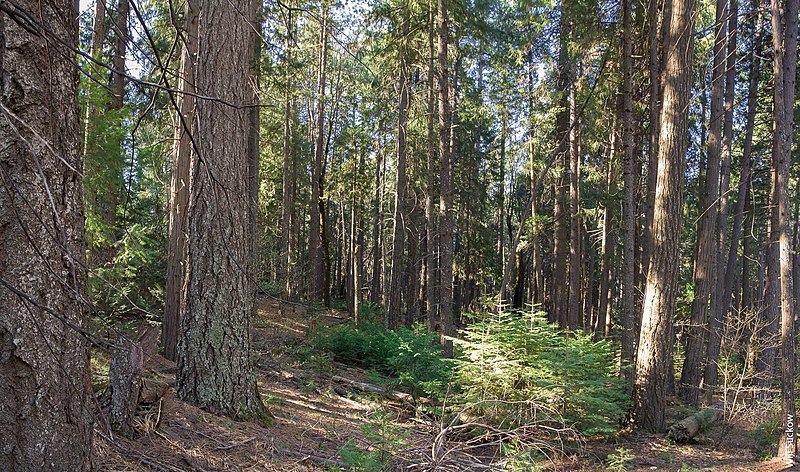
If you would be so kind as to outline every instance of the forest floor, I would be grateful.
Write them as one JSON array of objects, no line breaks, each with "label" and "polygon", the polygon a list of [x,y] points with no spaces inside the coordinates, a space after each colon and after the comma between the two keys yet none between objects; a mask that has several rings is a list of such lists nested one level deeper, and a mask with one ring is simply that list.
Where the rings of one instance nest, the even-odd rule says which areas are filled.
[{"label": "forest floor", "polygon": [[[442,425],[417,413],[405,396],[368,390],[382,388],[362,369],[301,355],[306,334],[311,330],[306,309],[279,310],[279,303],[264,299],[259,302],[253,337],[254,350],[257,354],[258,385],[265,403],[276,419],[272,426],[235,421],[203,411],[179,400],[172,387],[158,404],[140,410],[137,416],[137,438],[129,439],[109,434],[105,421],[97,420],[95,427],[95,469],[105,471],[315,471],[350,470],[348,463],[360,462],[365,470],[380,470],[369,465],[392,462],[394,470],[494,470],[469,467],[469,456],[452,453],[448,468],[430,466],[431,447]],[[777,462],[759,462],[756,445],[747,423],[720,425],[693,445],[670,444],[663,435],[623,434],[611,440],[589,440],[583,450],[570,457],[540,464],[543,470],[599,471],[608,469],[608,454],[628,455],[617,470],[693,471],[697,470],[772,471],[783,470]],[[155,354],[147,364],[149,377],[174,385],[175,365]],[[346,321],[346,314],[332,310],[315,317],[317,323],[330,324]],[[668,413],[672,420],[680,419],[681,409],[670,406]],[[492,454],[492,450],[484,449],[480,454]],[[447,442],[448,449],[459,444]]]}]

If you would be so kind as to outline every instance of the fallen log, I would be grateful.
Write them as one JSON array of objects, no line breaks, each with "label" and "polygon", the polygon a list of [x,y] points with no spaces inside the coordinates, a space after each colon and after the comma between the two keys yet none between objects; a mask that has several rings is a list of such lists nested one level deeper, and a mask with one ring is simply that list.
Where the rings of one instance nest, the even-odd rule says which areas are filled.
[{"label": "fallen log", "polygon": [[687,417],[669,427],[667,433],[667,438],[679,443],[687,443],[700,433],[710,430],[724,415],[724,402],[721,400],[714,404]]},{"label": "fallen log", "polygon": [[350,387],[362,392],[379,394],[384,396],[391,400],[400,401],[414,402],[412,395],[406,393],[394,391],[380,386],[357,381],[344,377],[333,375],[330,379],[336,382],[342,383]]}]

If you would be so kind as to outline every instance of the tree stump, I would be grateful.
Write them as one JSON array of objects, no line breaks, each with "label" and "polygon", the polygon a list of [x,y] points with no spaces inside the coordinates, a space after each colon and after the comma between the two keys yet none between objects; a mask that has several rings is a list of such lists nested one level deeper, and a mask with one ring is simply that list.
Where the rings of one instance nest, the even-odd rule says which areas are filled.
[{"label": "tree stump", "polygon": [[133,421],[142,387],[143,350],[139,344],[121,336],[118,340],[113,353],[109,370],[109,384],[111,392],[110,423],[114,431],[129,438],[134,435]]}]

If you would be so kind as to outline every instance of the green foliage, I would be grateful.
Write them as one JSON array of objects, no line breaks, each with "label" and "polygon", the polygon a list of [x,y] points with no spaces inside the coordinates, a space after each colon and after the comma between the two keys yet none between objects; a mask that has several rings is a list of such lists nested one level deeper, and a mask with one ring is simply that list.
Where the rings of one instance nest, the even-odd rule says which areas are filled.
[{"label": "green foliage", "polygon": [[163,303],[164,291],[164,275],[166,271],[166,260],[163,250],[163,238],[154,227],[137,223],[131,225],[114,247],[116,252],[113,262],[108,266],[96,269],[90,278],[93,293],[111,313],[121,314],[144,310],[156,310]]},{"label": "green foliage", "polygon": [[755,429],[749,433],[750,437],[754,439],[756,443],[756,449],[760,460],[767,460],[773,457],[778,446],[778,442],[783,428],[782,422],[777,420],[771,420],[757,425]]},{"label": "green foliage", "polygon": [[417,324],[409,328],[403,327],[396,331],[389,330],[379,323],[371,322],[357,326],[352,323],[339,324],[314,333],[309,342],[313,351],[330,353],[336,361],[363,367],[397,379],[398,385],[416,398],[423,396],[438,398],[442,393],[450,375],[451,362],[441,357],[442,351],[436,334],[427,330],[423,325]]},{"label": "green foliage", "polygon": [[616,449],[616,453],[609,454],[606,460],[607,470],[615,472],[623,472],[629,470],[631,463],[635,458],[635,456],[631,450],[620,447]]},{"label": "green foliage", "polygon": [[462,389],[455,400],[464,405],[476,405],[471,414],[478,414],[498,426],[511,428],[534,422],[564,422],[586,435],[615,433],[617,423],[624,413],[628,402],[621,382],[615,374],[615,365],[612,345],[606,341],[594,342],[590,336],[582,333],[563,334],[540,313],[503,312],[472,324],[462,332],[465,339],[456,341],[462,352],[456,366],[455,383]]},{"label": "green foliage", "polygon": [[338,454],[342,459],[353,471],[372,472],[391,470],[395,454],[405,446],[409,433],[402,427],[393,425],[394,416],[386,411],[377,411],[372,415],[368,424],[362,425],[361,430],[371,447],[368,449],[359,447],[354,440],[350,439],[343,446],[338,449]]}]

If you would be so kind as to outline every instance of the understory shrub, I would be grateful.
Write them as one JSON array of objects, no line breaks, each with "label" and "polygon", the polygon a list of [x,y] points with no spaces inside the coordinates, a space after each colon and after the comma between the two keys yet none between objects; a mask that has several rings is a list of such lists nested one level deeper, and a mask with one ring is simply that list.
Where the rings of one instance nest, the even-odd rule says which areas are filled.
[{"label": "understory shrub", "polygon": [[370,322],[365,324],[343,323],[320,330],[313,334],[309,341],[313,351],[330,353],[336,361],[362,367],[396,379],[400,388],[407,391],[415,398],[423,396],[430,398],[438,398],[444,390],[452,369],[452,361],[442,358],[442,350],[438,340],[438,335],[428,330],[424,325],[418,324],[393,331],[376,322]]},{"label": "understory shrub", "polygon": [[453,382],[460,388],[454,399],[460,409],[470,416],[477,416],[495,427],[510,429],[536,425],[554,427],[567,426],[585,435],[610,434],[616,431],[618,422],[625,413],[628,400],[621,382],[617,376],[612,345],[606,341],[593,341],[591,335],[578,332],[564,334],[554,325],[547,322],[544,313],[502,312],[498,314],[486,314],[483,319],[469,325],[455,342],[460,351],[456,364]]}]

